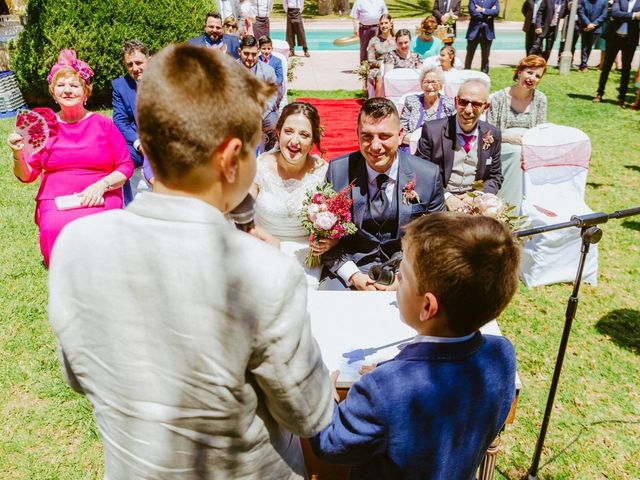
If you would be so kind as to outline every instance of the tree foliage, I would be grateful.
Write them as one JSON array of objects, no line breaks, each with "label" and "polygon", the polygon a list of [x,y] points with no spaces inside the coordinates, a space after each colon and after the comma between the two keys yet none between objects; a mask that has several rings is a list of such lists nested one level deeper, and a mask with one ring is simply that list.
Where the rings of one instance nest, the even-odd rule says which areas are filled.
[{"label": "tree foliage", "polygon": [[201,34],[204,17],[215,2],[206,0],[30,0],[27,7],[25,28],[13,49],[11,66],[16,73],[21,88],[29,104],[42,104],[50,101],[46,82],[46,78],[61,49],[70,48],[76,50],[79,58],[87,62],[95,72],[94,82],[94,92],[91,102],[97,106],[110,105],[112,79],[125,73],[121,57],[121,45],[126,39],[137,38],[142,41],[154,52],[173,42],[183,42],[193,36]]}]

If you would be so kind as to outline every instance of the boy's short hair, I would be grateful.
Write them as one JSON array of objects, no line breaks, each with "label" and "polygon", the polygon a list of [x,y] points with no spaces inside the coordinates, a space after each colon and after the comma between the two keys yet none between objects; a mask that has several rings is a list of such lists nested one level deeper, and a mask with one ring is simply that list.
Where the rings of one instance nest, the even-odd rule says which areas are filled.
[{"label": "boy's short hair", "polygon": [[263,35],[258,39],[259,47],[261,47],[266,44],[271,44],[273,43],[270,37],[266,35]]},{"label": "boy's short hair", "polygon": [[152,58],[138,89],[137,104],[138,132],[145,152],[157,177],[170,185],[180,185],[182,178],[194,168],[209,162],[213,154],[225,140],[235,137],[242,141],[244,154],[252,153],[258,138],[264,105],[277,88],[260,80],[247,69],[235,62],[231,56],[213,49],[187,45],[169,45]]},{"label": "boy's short hair", "polygon": [[520,259],[520,245],[505,225],[493,218],[450,212],[428,214],[406,225],[403,241],[404,258],[411,263],[415,272],[420,295],[429,292],[435,295],[447,318],[449,328],[458,335],[468,335],[498,316],[507,305],[517,290]]}]

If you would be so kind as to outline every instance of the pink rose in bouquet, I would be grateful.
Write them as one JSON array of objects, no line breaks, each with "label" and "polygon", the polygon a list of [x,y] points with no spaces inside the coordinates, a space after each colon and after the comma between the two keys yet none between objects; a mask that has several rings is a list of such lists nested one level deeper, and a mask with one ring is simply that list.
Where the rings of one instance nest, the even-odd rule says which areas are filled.
[{"label": "pink rose in bouquet", "polygon": [[[302,225],[310,235],[310,242],[316,245],[319,238],[339,239],[357,231],[355,224],[351,222],[351,210],[352,200],[350,196],[352,184],[339,192],[335,191],[330,183],[316,186],[315,191],[308,191],[299,215]],[[314,255],[309,248],[305,263],[309,267],[321,266],[320,256]]]}]

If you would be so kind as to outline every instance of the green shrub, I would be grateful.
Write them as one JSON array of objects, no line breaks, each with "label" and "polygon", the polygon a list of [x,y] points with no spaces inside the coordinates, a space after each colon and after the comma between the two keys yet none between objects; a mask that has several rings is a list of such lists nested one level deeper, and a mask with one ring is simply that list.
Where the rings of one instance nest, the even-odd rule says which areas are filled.
[{"label": "green shrub", "polygon": [[171,42],[184,42],[190,37],[202,34],[202,26],[205,15],[216,4],[210,0],[28,0],[25,29],[12,50],[11,66],[16,73],[22,91],[30,105],[42,105],[51,102],[48,92],[46,78],[61,49],[68,48],[75,49],[79,58],[87,62],[94,71],[94,93],[91,100],[92,106],[105,106],[111,103],[111,80],[125,73],[120,52],[122,42],[127,39],[137,38],[144,42],[153,53]]}]

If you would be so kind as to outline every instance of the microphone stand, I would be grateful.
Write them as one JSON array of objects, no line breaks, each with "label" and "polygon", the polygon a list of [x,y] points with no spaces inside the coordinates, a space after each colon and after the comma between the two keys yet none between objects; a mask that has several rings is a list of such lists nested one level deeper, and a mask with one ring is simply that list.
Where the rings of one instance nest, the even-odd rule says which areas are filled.
[{"label": "microphone stand", "polygon": [[608,214],[600,212],[579,216],[575,215],[567,222],[515,232],[516,237],[525,237],[550,231],[571,227],[576,227],[581,229],[582,244],[578,267],[571,296],[569,297],[565,316],[565,324],[557,356],[545,411],[532,462],[527,474],[522,480],[537,480],[540,460],[550,418],[560,377],[562,367],[572,325],[578,307],[578,294],[582,279],[583,270],[590,245],[598,243],[602,237],[603,231],[595,225],[602,224],[613,218],[623,218],[640,214],[640,206],[631,209],[621,210]]}]

